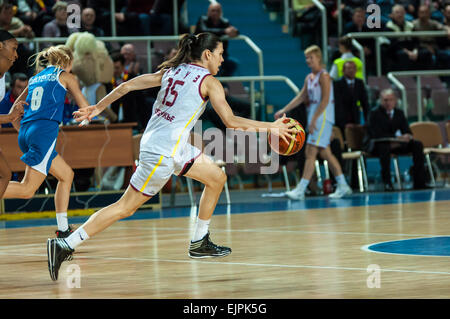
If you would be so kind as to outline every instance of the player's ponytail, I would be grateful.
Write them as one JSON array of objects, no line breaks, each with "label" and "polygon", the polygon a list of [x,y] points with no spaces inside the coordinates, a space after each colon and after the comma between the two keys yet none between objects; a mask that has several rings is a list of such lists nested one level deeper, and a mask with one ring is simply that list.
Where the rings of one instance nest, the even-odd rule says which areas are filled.
[{"label": "player's ponytail", "polygon": [[63,69],[69,66],[73,59],[73,54],[70,48],[64,45],[53,46],[49,47],[34,55],[31,58],[35,57],[33,64],[35,65],[36,74],[42,70],[48,66],[52,65],[57,67]]},{"label": "player's ponytail", "polygon": [[221,41],[219,37],[211,33],[202,33],[195,35],[185,34],[181,36],[180,40],[178,44],[178,50],[175,56],[159,65],[157,69],[166,69],[170,68],[175,67],[183,63],[188,63],[196,61],[200,61],[203,51],[207,49],[212,52],[217,46]]}]

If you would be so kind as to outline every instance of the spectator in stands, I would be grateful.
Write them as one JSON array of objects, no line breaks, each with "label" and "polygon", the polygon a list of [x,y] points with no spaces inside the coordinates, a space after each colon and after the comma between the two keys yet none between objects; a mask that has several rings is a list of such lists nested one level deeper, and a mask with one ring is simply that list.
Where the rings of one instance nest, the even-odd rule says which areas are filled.
[{"label": "spectator in stands", "polygon": [[[366,0],[342,0],[340,11],[341,9],[342,20],[344,25],[352,21],[352,17],[354,9],[359,8],[365,7],[367,2]],[[335,10],[337,11],[333,14],[337,16],[338,14],[337,10]]]},{"label": "spectator in stands", "polygon": [[26,25],[30,26],[37,37],[42,36],[42,30],[45,24],[49,22],[54,18],[51,12],[51,9],[55,2],[54,0],[39,1],[29,0],[18,0],[17,5],[18,7],[16,16]]},{"label": "spectator in stands", "polygon": [[[436,61],[438,70],[439,69],[447,69],[450,64],[450,38],[448,37],[441,37],[438,39],[439,49],[436,56],[437,61]],[[446,28],[450,28],[450,1],[445,7],[443,10],[444,21],[444,25]],[[448,83],[450,83],[450,77],[446,77]]]},{"label": "spectator in stands", "polygon": [[[5,95],[3,99],[0,103],[0,114],[9,114],[11,108],[17,98],[23,91],[27,87],[28,83],[28,78],[26,74],[20,73],[15,73],[12,78],[10,85],[10,89]],[[2,124],[2,127],[12,127],[12,123]]]},{"label": "spectator in stands", "polygon": [[[34,38],[34,33],[30,26],[24,24],[21,20],[14,16],[14,9],[15,1],[8,0],[4,0],[0,5],[0,30],[5,30],[9,32],[16,37]],[[9,69],[10,74],[17,73],[24,73],[31,77],[33,70],[27,64],[28,58],[32,55],[32,51],[29,49],[27,44],[19,43],[17,50],[18,57],[13,66]]]},{"label": "spectator in stands", "polygon": [[[344,34],[360,32],[372,32],[375,30],[368,28],[366,22],[365,9],[360,7],[353,10],[352,22],[347,24],[344,28]],[[363,47],[365,55],[365,60],[366,74],[375,74],[375,43],[373,39],[369,39],[358,39],[358,41]],[[375,31],[383,31],[382,29]]]},{"label": "spectator in stands", "polygon": [[330,76],[335,80],[342,78],[343,74],[344,63],[349,60],[353,61],[356,66],[356,77],[364,81],[363,69],[364,67],[362,61],[357,57],[353,55],[352,50],[352,40],[348,37],[343,36],[339,40],[339,44],[338,44],[341,55],[338,59],[334,60],[332,67],[330,71]]},{"label": "spectator in stands", "polygon": [[[431,15],[429,6],[425,5],[421,5],[418,10],[418,19],[414,20],[413,23],[414,26],[413,31],[435,31],[446,30],[450,38],[450,27],[444,25],[434,20],[430,19]],[[432,57],[434,61],[436,60],[438,51],[439,50],[437,38],[433,37],[422,37],[418,39],[419,43],[419,49],[425,52]]]},{"label": "spectator in stands", "polygon": [[35,36],[33,31],[29,25],[25,25],[20,19],[14,16],[15,12],[14,11],[15,1],[7,0],[0,4],[0,30],[5,30],[9,32],[16,37],[21,37],[32,38]]},{"label": "spectator in stands", "polygon": [[[59,1],[52,7],[52,11],[54,15],[55,19],[49,22],[44,26],[42,34],[43,37],[67,37],[73,32],[77,30],[67,28],[67,8],[68,4],[64,1]],[[52,46],[52,43],[46,43],[42,46],[47,47]]]},{"label": "spectator in stands", "polygon": [[142,70],[140,64],[136,59],[135,47],[130,43],[126,43],[128,44],[123,45],[120,51],[120,52],[123,56],[125,60],[125,71],[132,75],[133,77],[142,74]]},{"label": "spectator in stands", "polygon": [[[111,109],[118,115],[118,122],[130,123],[131,122],[137,122],[138,124],[136,128],[139,130],[143,127],[145,128],[146,124],[142,122],[139,115],[140,111],[140,107],[142,104],[142,94],[137,90],[136,92],[131,92],[115,102],[111,105]],[[110,84],[107,87],[107,92],[111,91],[122,83],[129,80],[135,76],[129,73],[125,68],[125,59],[123,55],[118,52],[111,55],[114,65],[114,74]]]},{"label": "spectator in stands", "polygon": [[[402,110],[396,108],[397,102],[397,98],[395,92],[391,89],[386,89],[381,92],[381,105],[377,108],[372,109],[369,115],[368,122],[367,136],[365,138],[365,143],[366,151],[380,158],[381,172],[384,185],[386,191],[393,191],[391,180],[390,164],[391,158],[391,154],[405,154],[412,153],[413,161],[412,175],[413,177],[414,189],[421,189],[426,188],[423,147],[420,141],[414,140],[406,118]],[[400,142],[380,141],[375,140],[383,138],[395,138]]]},{"label": "spectator in stands", "polygon": [[[427,50],[419,48],[418,42],[417,38],[407,37],[403,37],[399,38],[390,38],[391,43],[389,48],[390,54],[387,56],[391,57],[391,65],[390,69],[395,70],[401,70],[401,71],[425,68],[433,63],[431,53]],[[413,31],[414,27],[413,23],[405,20],[405,8],[401,5],[395,5],[392,9],[391,20],[386,25],[387,30],[399,33],[409,32]]]},{"label": "spectator in stands", "polygon": [[417,9],[419,6],[421,1],[419,0],[395,0],[396,4],[402,5],[404,7],[405,11],[405,20],[408,21],[413,21],[417,16]]},{"label": "spectator in stands", "polygon": [[129,12],[133,12],[137,14],[140,22],[140,34],[144,36],[151,34],[151,17],[150,13],[156,0],[128,0],[127,11]]},{"label": "spectator in stands", "polygon": [[81,27],[78,32],[89,32],[93,34],[94,36],[99,37],[103,37],[105,34],[103,29],[95,25],[96,15],[95,10],[92,8],[84,8],[81,14]]},{"label": "spectator in stands", "polygon": [[[219,36],[227,36],[231,38],[239,35],[239,30],[230,23],[229,20],[223,17],[222,7],[220,3],[214,1],[209,4],[207,15],[199,18],[196,25],[195,34],[198,34],[204,32],[209,32],[215,34]],[[235,72],[238,66],[239,62],[234,58],[229,56],[228,51],[228,41],[223,41],[224,52],[223,55],[224,61],[221,66],[218,76],[232,76]]]},{"label": "spectator in stands", "polygon": [[[115,0],[115,4],[116,12],[113,13],[116,21],[116,32],[118,36],[141,35],[139,18],[137,13],[128,11],[128,0]],[[110,9],[111,7],[110,0],[87,0],[85,7],[93,8],[96,13],[96,18],[95,25],[102,28],[106,36],[112,36],[111,23],[111,14]]]},{"label": "spectator in stands", "polygon": [[[150,18],[150,29],[152,35],[171,35],[175,33],[173,26],[173,1],[161,0],[156,0],[152,8]],[[179,17],[178,34],[189,33],[189,27],[183,23],[180,14]],[[184,0],[177,0],[178,13],[179,13],[184,3]]]}]

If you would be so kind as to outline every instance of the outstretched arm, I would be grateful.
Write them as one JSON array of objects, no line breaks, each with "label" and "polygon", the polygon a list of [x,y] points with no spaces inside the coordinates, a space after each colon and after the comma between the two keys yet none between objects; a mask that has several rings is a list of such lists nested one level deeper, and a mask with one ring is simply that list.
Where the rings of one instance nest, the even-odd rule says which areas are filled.
[{"label": "outstretched arm", "polygon": [[84,120],[90,120],[94,117],[102,112],[106,107],[122,97],[131,91],[148,89],[149,88],[160,86],[162,78],[164,71],[162,70],[155,73],[149,74],[145,74],[134,78],[121,84],[112,91],[102,99],[95,105],[89,106],[73,113],[74,117],[76,121],[81,122]]}]

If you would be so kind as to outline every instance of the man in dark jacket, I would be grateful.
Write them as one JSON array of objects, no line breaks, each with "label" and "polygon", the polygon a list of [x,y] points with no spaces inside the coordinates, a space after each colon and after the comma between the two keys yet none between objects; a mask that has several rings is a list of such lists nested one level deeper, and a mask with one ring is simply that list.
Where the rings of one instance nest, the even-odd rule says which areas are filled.
[{"label": "man in dark jacket", "polygon": [[[425,181],[425,173],[424,162],[423,145],[420,141],[414,140],[406,118],[402,110],[395,108],[397,101],[395,93],[392,89],[386,89],[381,92],[381,104],[378,108],[372,109],[369,115],[367,132],[368,136],[367,151],[380,158],[382,178],[385,185],[385,190],[389,191],[393,189],[391,182],[390,164],[391,154],[403,154],[412,153],[413,161],[413,174],[414,189],[421,189],[426,188]],[[377,139],[384,139],[386,138],[394,138],[398,141],[377,141]]]},{"label": "man in dark jacket", "polygon": [[[239,30],[233,26],[231,24],[228,19],[224,18],[222,12],[222,6],[218,2],[212,1],[208,8],[208,12],[206,16],[201,16],[198,20],[196,25],[195,34],[198,34],[204,32],[209,32],[215,34],[220,37],[223,36],[227,36],[231,38],[239,35]],[[228,51],[228,40],[223,42],[224,51],[223,55],[224,61],[220,69],[218,76],[232,76],[236,70],[239,62],[235,59],[229,56]]]},{"label": "man in dark jacket", "polygon": [[356,64],[351,60],[344,62],[343,71],[344,75],[338,80],[334,82],[335,112],[335,125],[339,127],[344,135],[345,133],[345,128],[347,125],[358,124],[364,125],[367,119],[368,110],[369,110],[367,93],[365,85],[362,80],[355,77],[356,73]]}]

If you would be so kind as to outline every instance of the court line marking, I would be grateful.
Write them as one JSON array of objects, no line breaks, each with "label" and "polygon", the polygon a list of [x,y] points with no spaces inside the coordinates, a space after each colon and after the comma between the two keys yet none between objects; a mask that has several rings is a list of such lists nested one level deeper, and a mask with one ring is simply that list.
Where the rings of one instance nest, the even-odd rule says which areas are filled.
[{"label": "court line marking", "polygon": [[[367,272],[367,268],[350,267],[328,266],[297,265],[271,264],[250,263],[230,262],[195,260],[177,260],[167,259],[145,258],[110,257],[104,256],[105,257],[97,256],[76,256],[72,262],[76,263],[76,259],[91,259],[119,261],[131,261],[167,263],[192,263],[220,265],[226,265],[256,267],[282,268],[299,269],[312,269],[335,270],[358,271],[362,271]],[[422,274],[450,275],[450,272],[432,271],[411,270],[393,269],[386,269],[380,268],[380,271],[387,272],[407,273]],[[0,255],[28,257],[47,257],[47,254],[9,254],[0,252]]]},{"label": "court line marking", "polygon": [[436,235],[438,236],[426,237],[428,236],[415,238],[405,239],[395,240],[379,242],[361,246],[360,249],[367,252],[374,253],[390,255],[405,256],[412,256],[431,257],[435,257],[446,258],[450,257],[450,256],[446,255],[436,255],[416,254],[411,254],[403,253],[405,254],[397,253],[393,253],[385,252],[369,249],[369,247],[375,245],[379,244],[392,242],[397,241],[407,241],[419,239],[426,239],[438,237],[450,237],[447,235]]},{"label": "court line marking", "polygon": [[[449,235],[418,234],[388,233],[377,233],[355,232],[344,232],[322,231],[287,230],[273,230],[262,228],[264,229],[214,229],[214,232],[221,233],[280,233],[303,234],[314,234],[337,235],[344,235],[365,236],[369,235],[374,236],[398,236],[417,237],[419,238],[403,239],[408,240],[422,238],[444,237],[448,237]],[[136,229],[162,231],[181,231],[190,233],[189,228],[177,227],[149,227],[138,226],[134,227],[119,227],[122,229]],[[95,242],[103,242],[117,240],[123,241],[124,239],[149,238],[153,237],[153,234],[146,234],[148,235],[130,236],[120,236],[122,237],[104,239],[100,238],[95,240]],[[45,245],[45,243],[36,243],[32,244],[10,245],[4,245],[0,247],[0,251],[5,250],[21,248],[32,248]],[[172,234],[160,234],[157,236],[162,236],[169,237],[182,234],[180,233],[174,233]],[[373,243],[366,246],[374,245],[378,243]],[[28,237],[35,237],[34,235]]]}]

